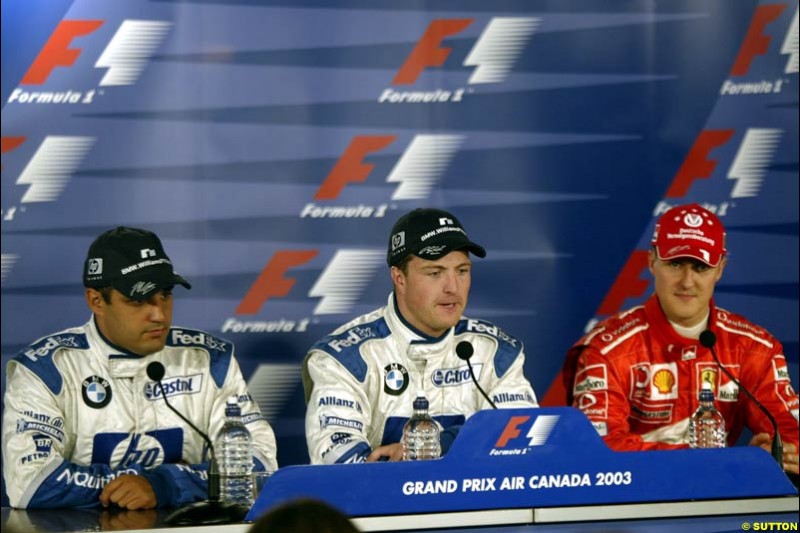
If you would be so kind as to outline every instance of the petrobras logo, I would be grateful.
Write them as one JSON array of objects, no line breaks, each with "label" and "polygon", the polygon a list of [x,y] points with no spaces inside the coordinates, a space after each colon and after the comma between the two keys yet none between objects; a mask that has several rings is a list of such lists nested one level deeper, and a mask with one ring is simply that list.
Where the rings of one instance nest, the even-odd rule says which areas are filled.
[{"label": "petrobras logo", "polygon": [[457,36],[472,26],[474,22],[473,18],[453,19],[436,19],[431,22],[392,80],[392,86],[382,91],[378,98],[378,103],[406,103],[413,104],[461,102],[466,95],[475,91],[470,86],[504,82],[542,20],[535,17],[497,17],[490,19],[461,65],[473,68],[466,85],[441,87],[431,90],[398,90],[398,86],[415,85],[427,69],[436,69],[448,66],[452,49],[443,41]]},{"label": "petrobras logo", "polygon": [[[366,182],[376,166],[367,160],[377,156],[397,140],[397,135],[361,135],[354,138],[321,184],[314,197],[315,202],[306,204],[299,218],[383,218],[390,207],[389,203],[371,204],[342,204],[340,197],[347,186]],[[391,201],[426,200],[464,141],[464,136],[447,134],[420,134],[413,137],[384,182],[397,184],[390,197]]]},{"label": "petrobras logo", "polygon": [[493,448],[489,450],[489,455],[526,455],[535,447],[545,445],[560,417],[559,415],[539,415],[530,423],[531,416],[526,415],[510,416],[505,427],[498,437]]},{"label": "petrobras logo", "polygon": [[[95,142],[97,138],[84,136],[47,136],[38,147],[15,181],[16,185],[22,186],[24,191],[18,203],[3,207],[2,221],[13,221],[16,215],[27,211],[27,204],[50,202],[56,201],[67,187],[71,178],[78,169]],[[24,153],[28,139],[24,137],[2,137],[3,168],[13,161],[5,161],[15,157],[17,153]]]},{"label": "petrobras logo", "polygon": [[[775,76],[775,70],[782,70],[781,74],[797,74],[800,51],[798,41],[798,12],[797,7],[793,13],[786,11],[787,3],[757,6],[729,75],[731,79],[725,80],[720,90],[720,95],[733,96],[742,96],[778,94],[789,85],[789,79],[780,75]],[[786,30],[782,28],[791,17]],[[738,81],[745,77],[746,81]]]},{"label": "petrobras logo", "polygon": [[[471,383],[472,379],[470,373],[468,364],[460,367],[448,369],[438,369],[434,371],[431,377],[433,384],[438,388],[454,386],[459,386],[466,383]],[[472,365],[475,375],[475,379],[479,380],[483,365],[482,363]]]},{"label": "petrobras logo", "polygon": [[[201,391],[203,378],[202,373],[189,376],[182,376],[162,380],[161,384],[163,387],[163,395],[167,397],[189,394],[194,394]],[[145,398],[150,401],[154,401],[162,397],[162,388],[158,386],[158,383],[150,382],[145,385],[144,392]]]},{"label": "petrobras logo", "polygon": [[295,289],[297,278],[289,273],[303,268],[314,268],[312,261],[319,255],[319,250],[279,250],[269,260],[235,310],[236,316],[227,319],[220,330],[224,333],[280,333],[305,332],[313,316],[272,318],[268,320],[241,320],[240,315],[255,315],[260,313],[265,305],[270,304],[269,313],[274,317],[280,308],[278,300],[290,297],[316,301],[312,316],[350,313],[379,268],[385,264],[385,252],[365,249],[339,249],[328,262],[315,282],[304,296]]},{"label": "petrobras logo", "polygon": [[97,97],[105,94],[104,87],[134,85],[161,44],[173,25],[169,22],[148,20],[128,20],[122,22],[102,52],[96,57],[94,68],[106,70],[96,87],[69,88],[62,90],[40,90],[52,79],[67,79],[64,69],[76,68],[83,64],[84,47],[92,43],[91,36],[106,24],[104,20],[64,20],[60,22],[21,80],[20,86],[14,89],[8,99],[6,104],[92,104]]},{"label": "petrobras logo", "polygon": [[[773,162],[784,134],[783,130],[775,128],[748,128],[742,135],[731,163],[726,171],[726,178],[731,181],[730,199],[755,197],[759,195],[762,185]],[[715,175],[718,164],[718,160],[713,153],[727,144],[736,137],[736,130],[726,129],[724,130],[703,130],[688,153],[666,194],[667,198],[678,198],[682,200],[696,180],[708,179]],[[721,217],[725,216],[733,203],[725,201],[718,204],[703,204],[704,207]],[[654,211],[654,216],[659,216],[672,207],[666,202],[661,202]]]}]

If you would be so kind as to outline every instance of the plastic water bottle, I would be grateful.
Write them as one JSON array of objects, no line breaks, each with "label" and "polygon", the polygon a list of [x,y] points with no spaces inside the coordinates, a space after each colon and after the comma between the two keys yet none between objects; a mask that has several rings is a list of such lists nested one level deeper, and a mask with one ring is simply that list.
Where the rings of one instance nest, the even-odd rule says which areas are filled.
[{"label": "plastic water bottle", "polygon": [[227,401],[225,411],[226,419],[215,443],[215,449],[220,477],[220,499],[224,502],[242,504],[250,507],[254,502],[252,482],[253,463],[252,454],[252,439],[249,431],[244,425],[241,418],[241,408],[238,404],[236,396],[232,396]]},{"label": "plastic water bottle", "polygon": [[715,406],[715,397],[710,383],[704,382],[699,395],[700,405],[690,419],[689,430],[689,443],[692,448],[721,448],[726,446],[726,439],[725,420]]},{"label": "plastic water bottle", "polygon": [[403,431],[403,461],[435,459],[441,457],[440,425],[428,415],[429,402],[422,394],[418,394],[413,403],[414,414],[405,425]]}]

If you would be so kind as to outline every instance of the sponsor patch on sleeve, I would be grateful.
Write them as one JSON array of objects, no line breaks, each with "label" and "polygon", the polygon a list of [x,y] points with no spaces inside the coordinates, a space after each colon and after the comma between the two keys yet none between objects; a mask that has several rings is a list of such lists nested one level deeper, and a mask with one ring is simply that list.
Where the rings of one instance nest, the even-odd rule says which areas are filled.
[{"label": "sponsor patch on sleeve", "polygon": [[597,364],[588,366],[582,369],[576,374],[575,383],[572,395],[577,396],[586,392],[608,389],[607,368],[607,364]]}]

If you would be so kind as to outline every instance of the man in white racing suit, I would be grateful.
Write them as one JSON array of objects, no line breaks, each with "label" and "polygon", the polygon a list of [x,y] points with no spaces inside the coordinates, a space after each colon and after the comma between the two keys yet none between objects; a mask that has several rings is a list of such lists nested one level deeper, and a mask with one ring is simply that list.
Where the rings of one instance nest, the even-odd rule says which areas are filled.
[{"label": "man in white racing suit", "polygon": [[[165,395],[174,408],[213,439],[224,423],[225,402],[234,395],[242,407],[243,418],[253,437],[254,469],[271,471],[277,468],[275,436],[248,392],[230,342],[197,330],[171,327],[173,285],[191,286],[175,272],[157,236],[149,231],[120,227],[101,234],[90,247],[84,270],[86,301],[93,314],[87,324],[41,338],[9,361],[3,423],[3,470],[10,503],[14,507],[31,508],[113,506],[130,509],[177,506],[207,497],[207,470],[211,455],[202,438],[166,406]],[[163,365],[162,388],[148,376],[147,368],[154,363]]]},{"label": "man in white racing suit", "polygon": [[[386,306],[349,322],[315,344],[310,350],[303,364],[303,379],[307,404],[306,437],[312,463],[339,463],[402,459],[401,437],[403,426],[413,413],[413,400],[421,392],[429,402],[431,415],[443,425],[442,447],[445,452],[467,417],[493,403],[500,407],[536,407],[537,403],[533,389],[523,373],[524,353],[521,341],[507,334],[491,323],[462,316],[469,295],[471,264],[468,252],[480,257],[485,257],[485,249],[469,240],[459,221],[451,213],[433,209],[417,209],[400,218],[392,228],[387,257],[394,289]],[[485,399],[472,382],[467,363],[457,355],[455,347],[467,342],[475,354],[469,359],[477,380],[491,401]]]}]

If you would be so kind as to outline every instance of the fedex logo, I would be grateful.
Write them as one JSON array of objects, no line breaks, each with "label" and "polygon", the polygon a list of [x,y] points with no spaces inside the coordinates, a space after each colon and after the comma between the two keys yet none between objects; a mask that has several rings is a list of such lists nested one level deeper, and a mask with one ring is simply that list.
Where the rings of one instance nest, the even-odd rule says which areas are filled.
[{"label": "fedex logo", "polygon": [[[94,67],[107,69],[99,84],[99,87],[133,85],[137,80],[155,51],[161,44],[172,26],[170,22],[142,20],[124,20],[94,63]],[[102,20],[63,20],[58,25],[21,80],[21,86],[42,86],[62,69],[73,67],[84,51],[84,39],[98,30],[106,23]],[[9,98],[8,103],[91,103],[97,91],[26,91],[17,87]]]},{"label": "fedex logo", "polygon": [[[465,136],[442,134],[420,134],[413,138],[388,175],[386,182],[398,184],[391,196],[391,200],[419,200],[427,198],[463,142]],[[348,185],[353,184],[364,183],[373,171],[376,164],[368,162],[396,141],[397,135],[364,135],[354,137],[351,142],[315,193],[314,201],[332,201],[337,199]],[[308,203],[300,214],[301,218],[309,217],[320,218],[383,217],[388,206],[384,203],[380,206],[321,206],[314,203]]]},{"label": "fedex logo", "polygon": [[[727,179],[735,181],[730,198],[741,198],[757,196],[776,152],[783,133],[781,129],[767,128],[749,128],[744,134],[727,174]],[[668,198],[684,197],[695,180],[711,178],[717,166],[717,160],[712,158],[711,152],[728,143],[735,133],[731,128],[727,130],[705,130],[701,132],[676,175],[666,194]],[[717,212],[720,216],[725,214]]]},{"label": "fedex logo", "polygon": [[[336,252],[307,294],[308,298],[320,298],[313,312],[314,315],[345,313],[349,312],[360,297],[376,271],[384,264],[386,254],[382,251],[370,250],[341,249]],[[318,255],[319,250],[280,250],[274,254],[250,288],[236,309],[236,315],[252,315],[258,313],[268,300],[288,297],[298,280],[289,274],[290,270],[299,268],[308,264]],[[309,322],[307,318],[298,322],[282,319],[279,323],[261,322],[244,322],[231,317],[225,323],[221,331],[240,332],[281,332],[302,331]]]},{"label": "fedex logo", "polygon": [[544,445],[558,422],[560,415],[540,415],[534,419],[524,436],[526,440],[521,446],[518,442],[522,437],[531,417],[527,415],[519,415],[510,417],[495,443],[494,448],[490,451],[490,455],[525,455],[532,447]]},{"label": "fedex logo", "polygon": [[[48,202],[55,201],[67,185],[70,179],[94,144],[96,139],[92,137],[76,136],[47,136],[37,149],[33,156],[16,181],[16,185],[24,185],[28,186],[21,200],[22,204],[38,202]],[[25,143],[26,137],[2,137],[2,150],[4,154],[14,151]],[[7,220],[11,210],[3,216]]]},{"label": "fedex logo", "polygon": [[[534,17],[495,17],[490,20],[463,62],[463,66],[474,67],[468,85],[502,82],[507,77],[530,37],[536,30],[542,20]],[[464,31],[473,24],[474,19],[470,18],[461,19],[437,19],[432,21],[392,80],[392,86],[413,85],[426,69],[443,67],[451,55],[452,49],[444,44],[445,39],[453,38]],[[439,89],[435,91],[398,91],[388,87],[379,97],[378,102],[405,103],[456,102],[462,100],[465,90],[461,88],[453,91]]]}]

